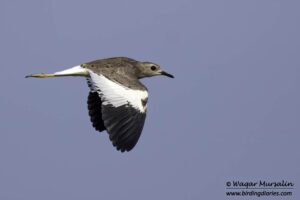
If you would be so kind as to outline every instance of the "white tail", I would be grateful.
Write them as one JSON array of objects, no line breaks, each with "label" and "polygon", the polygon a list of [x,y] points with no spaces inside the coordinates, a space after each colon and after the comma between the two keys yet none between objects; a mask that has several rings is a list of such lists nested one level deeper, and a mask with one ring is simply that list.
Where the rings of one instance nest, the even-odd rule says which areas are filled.
[{"label": "white tail", "polygon": [[87,70],[79,65],[62,71],[56,72],[52,74],[47,74],[43,73],[37,74],[33,74],[26,76],[26,78],[30,77],[41,78],[53,77],[66,76],[85,76],[83,77],[89,76],[88,70]]}]

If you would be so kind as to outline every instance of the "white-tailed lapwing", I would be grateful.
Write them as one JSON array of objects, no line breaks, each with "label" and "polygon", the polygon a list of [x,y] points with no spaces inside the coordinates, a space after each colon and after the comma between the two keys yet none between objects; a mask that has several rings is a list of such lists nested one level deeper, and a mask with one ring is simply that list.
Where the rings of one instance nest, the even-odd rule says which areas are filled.
[{"label": "white-tailed lapwing", "polygon": [[61,71],[51,74],[32,74],[25,77],[43,78],[50,77],[77,76],[86,77],[90,90],[87,101],[90,119],[94,128],[101,132],[106,130],[113,145],[122,152],[131,150],[136,144],[141,134],[145,120],[147,107],[148,94],[147,89],[138,79],[159,75],[163,75],[174,78],[172,75],[160,69],[160,66],[151,62],[142,62],[132,59],[124,57],[117,57],[113,58],[103,59],[82,64],[63,71]]}]

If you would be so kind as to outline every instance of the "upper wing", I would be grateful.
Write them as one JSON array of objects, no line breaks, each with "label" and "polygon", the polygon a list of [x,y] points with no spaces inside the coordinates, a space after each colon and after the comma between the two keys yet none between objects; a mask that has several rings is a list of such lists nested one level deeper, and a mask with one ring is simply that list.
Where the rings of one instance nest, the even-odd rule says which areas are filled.
[{"label": "upper wing", "polygon": [[97,74],[90,70],[89,69],[90,76],[91,90],[97,92],[101,99],[102,103],[101,109],[103,122],[106,129],[113,144],[118,150],[125,151],[130,151],[136,144],[141,134],[145,120],[146,115],[148,94],[147,90],[137,90],[131,89],[109,79],[102,75]]}]

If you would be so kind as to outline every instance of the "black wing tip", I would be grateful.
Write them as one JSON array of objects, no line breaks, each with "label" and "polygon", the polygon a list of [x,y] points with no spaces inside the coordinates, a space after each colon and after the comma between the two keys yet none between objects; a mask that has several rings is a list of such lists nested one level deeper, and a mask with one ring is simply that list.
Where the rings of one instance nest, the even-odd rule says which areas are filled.
[{"label": "black wing tip", "polygon": [[103,118],[106,129],[109,135],[109,139],[110,139],[114,147],[119,151],[123,152],[127,151],[128,152],[132,150],[136,145],[141,135],[145,120],[146,116],[146,113],[141,113],[133,107],[127,105],[121,106],[116,108],[111,105],[102,105],[103,113]]},{"label": "black wing tip", "polygon": [[[142,131],[143,123],[145,116],[145,114],[140,115],[138,114],[131,115],[132,110],[124,113],[123,110],[118,110],[122,112],[117,112],[116,108],[108,106],[109,111],[107,116],[109,122],[112,117],[114,119],[119,118],[122,116],[128,119],[133,116],[135,116],[130,120],[130,130],[121,129],[122,125],[121,121],[117,121],[120,123],[117,125],[115,124],[114,128],[110,129],[110,127],[106,128],[106,127],[102,118],[102,104],[101,99],[96,92],[90,92],[88,96],[88,111],[92,125],[97,131],[101,132],[107,130],[110,139],[112,143],[116,150],[122,153],[128,152],[132,150],[136,145],[141,131]],[[137,121],[142,122],[140,126],[135,127],[133,126]],[[123,133],[122,137],[119,137],[119,133]],[[131,136],[136,136],[137,133],[137,138]]]},{"label": "black wing tip", "polygon": [[114,140],[114,141],[110,139],[113,145],[116,149],[116,150],[122,152],[120,153],[129,152],[132,150],[133,150],[137,143],[137,141],[134,143],[129,144],[125,142],[124,143],[120,143],[120,142]]},{"label": "black wing tip", "polygon": [[116,150],[121,152],[122,153],[130,152],[134,147],[128,148],[122,148],[115,146]]},{"label": "black wing tip", "polygon": [[102,108],[101,110],[102,104],[101,99],[96,92],[90,92],[88,96],[87,105],[88,103],[88,111],[92,125],[95,129],[97,131],[101,132],[105,130],[106,130],[106,127],[104,125],[104,123],[102,117]]}]

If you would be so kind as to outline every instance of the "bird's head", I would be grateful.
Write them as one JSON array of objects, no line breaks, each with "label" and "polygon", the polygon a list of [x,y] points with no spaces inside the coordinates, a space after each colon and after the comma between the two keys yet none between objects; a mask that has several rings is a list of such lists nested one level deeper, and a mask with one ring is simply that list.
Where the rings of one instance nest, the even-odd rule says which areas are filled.
[{"label": "bird's head", "polygon": [[159,65],[151,62],[140,62],[137,67],[138,69],[138,73],[137,71],[138,77],[138,78],[151,77],[151,76],[162,75],[172,78],[174,78],[174,76],[162,70],[161,70]]}]

